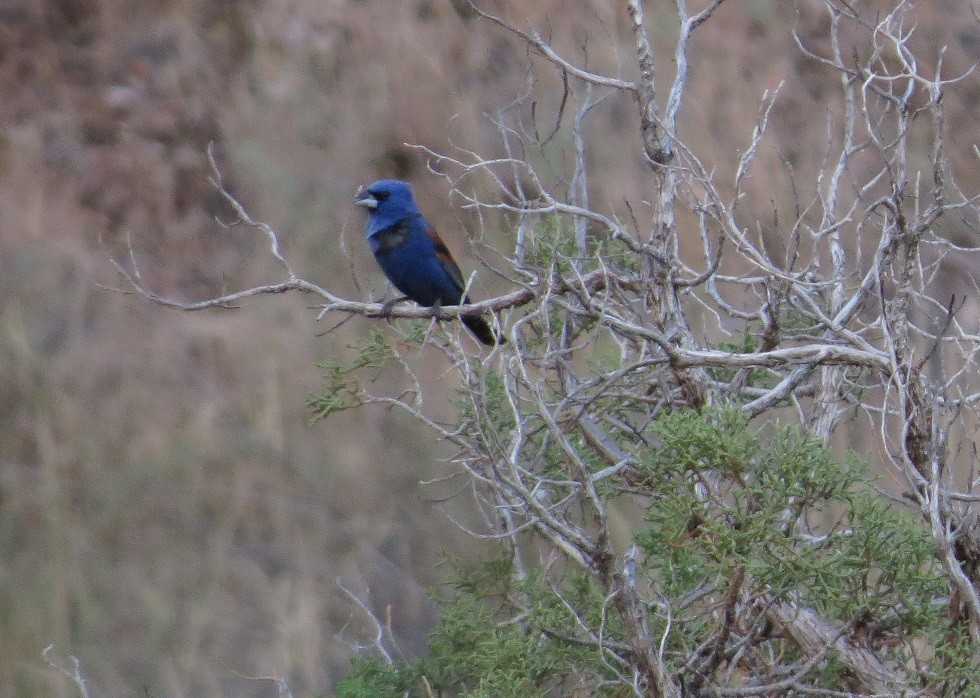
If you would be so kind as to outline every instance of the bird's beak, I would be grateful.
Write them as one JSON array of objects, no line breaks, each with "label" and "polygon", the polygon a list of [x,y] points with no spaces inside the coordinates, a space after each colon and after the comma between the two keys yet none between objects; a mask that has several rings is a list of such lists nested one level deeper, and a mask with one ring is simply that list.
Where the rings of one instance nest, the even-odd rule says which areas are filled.
[{"label": "bird's beak", "polygon": [[372,210],[377,208],[379,202],[373,195],[362,186],[358,191],[355,197],[354,202],[355,204]]}]

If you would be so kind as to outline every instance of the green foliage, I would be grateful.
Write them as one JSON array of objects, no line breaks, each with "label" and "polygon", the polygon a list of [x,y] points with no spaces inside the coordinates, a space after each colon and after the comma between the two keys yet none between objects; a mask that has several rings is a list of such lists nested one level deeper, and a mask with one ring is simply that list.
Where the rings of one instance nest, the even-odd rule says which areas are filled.
[{"label": "green foliage", "polygon": [[411,323],[407,332],[407,341],[412,344],[421,345],[424,341],[430,325],[430,320],[423,321],[416,321]]},{"label": "green foliage", "polygon": [[[539,218],[529,227],[520,259],[524,267],[534,269],[543,276],[567,277],[590,271],[598,266],[598,258],[591,257],[578,250],[574,233],[560,216],[545,216]],[[572,336],[588,331],[594,322],[581,316],[575,317],[553,305],[540,322],[532,323],[525,328],[525,340],[531,349],[544,349],[544,336],[559,337],[566,331],[566,323],[575,322],[574,327],[570,328]]]},{"label": "green foliage", "polygon": [[[739,339],[739,341],[720,342],[717,347],[718,350],[738,354],[752,353],[758,350],[760,343],[758,328],[752,325],[747,325],[743,335]],[[730,382],[739,370],[734,368],[711,367],[709,372],[714,380],[724,383]],[[765,373],[758,369],[751,369],[747,385],[756,385],[758,381]]]},{"label": "green foliage", "polygon": [[920,670],[920,682],[924,685],[936,685],[943,689],[936,694],[951,696],[977,698],[980,694],[980,673],[977,668],[976,661],[977,648],[971,637],[967,628],[961,625],[954,627],[939,627],[934,630],[938,633],[931,638],[932,644],[936,649],[931,665]]},{"label": "green foliage", "polygon": [[[790,308],[781,310],[779,320],[779,331],[783,339],[791,337],[815,337],[818,333],[818,328],[803,314]],[[719,342],[716,348],[721,351],[729,352],[733,354],[745,354],[758,352],[762,345],[763,326],[759,324],[747,323],[741,336],[732,341]],[[772,377],[766,370],[756,368],[748,371],[745,384],[749,387],[771,387],[774,383]],[[721,383],[729,383],[741,369],[735,368],[713,367],[708,369],[713,379]]]},{"label": "green foliage", "polygon": [[319,422],[335,412],[340,412],[359,405],[357,398],[361,390],[360,385],[354,373],[360,369],[372,369],[369,381],[377,380],[384,366],[393,354],[380,330],[372,330],[366,341],[356,346],[347,348],[356,350],[355,358],[349,362],[333,357],[316,364],[321,374],[324,384],[320,391],[307,398],[307,406],[312,411],[312,423]]},{"label": "green foliage", "polygon": [[[947,583],[935,564],[932,540],[911,517],[892,508],[864,486],[865,468],[855,457],[837,463],[819,443],[799,428],[774,426],[765,438],[734,411],[715,411],[702,416],[691,412],[664,415],[653,428],[664,446],[649,453],[644,469],[652,490],[663,493],[653,499],[646,515],[649,526],[636,538],[647,554],[647,571],[666,598],[676,602],[706,585],[724,594],[733,579],[743,579],[741,593],[760,598],[791,599],[857,631],[874,625],[875,640],[893,643],[896,659],[903,659],[909,643],[921,633],[932,633],[944,623],[934,599],[948,593]],[[690,609],[691,619],[676,623],[671,639],[675,647],[695,647],[718,628],[719,618]],[[698,485],[711,480],[713,496],[708,501]]]},{"label": "green foliage", "polygon": [[545,270],[553,270],[556,274],[564,276],[572,272],[572,260],[576,256],[575,241],[570,231],[562,227],[563,220],[559,216],[540,217],[529,230],[526,246],[524,250],[523,262],[527,267]]},{"label": "green foliage", "polygon": [[[726,653],[725,617],[719,605],[727,597],[740,605],[740,633],[754,633],[751,652],[792,662],[800,656],[793,643],[766,623],[760,609],[779,600],[814,609],[850,635],[864,637],[888,661],[915,669],[923,686],[943,687],[955,695],[980,681],[970,637],[950,627],[940,600],[949,594],[929,536],[913,518],[889,505],[867,487],[865,465],[852,455],[840,462],[802,429],[772,425],[756,430],[736,410],[666,413],[650,429],[661,445],[640,450],[642,490],[649,493],[635,540],[645,554],[636,575],[653,608],[671,609],[669,626],[665,614],[654,614],[651,638],[665,637],[665,658],[678,670],[696,651],[710,657],[715,643]],[[516,576],[510,555],[477,565],[455,564],[456,581],[440,600],[442,623],[429,637],[429,655],[421,660],[388,666],[373,662],[356,662],[339,695],[391,695],[392,686],[411,695],[517,696],[626,695],[632,689],[595,640],[629,656],[627,639],[606,587],[590,571],[559,566],[531,568]],[[839,691],[848,689],[832,652],[806,677],[809,684]],[[686,677],[695,683],[720,680],[710,672]],[[488,377],[489,400],[501,388]]]},{"label": "green foliage", "polygon": [[[513,411],[508,401],[505,384],[501,375],[493,370],[482,372],[474,365],[474,375],[482,379],[482,384],[471,389],[464,386],[457,389],[455,397],[451,402],[459,411],[462,423],[473,426],[480,425],[481,430],[490,432],[505,441],[516,423]],[[483,397],[479,406],[480,414],[477,413],[477,408],[470,396],[474,390]]]},{"label": "green foliage", "polygon": [[[577,633],[577,622],[571,610],[581,605],[597,612],[591,620],[598,632],[602,620],[603,595],[585,575],[571,575],[560,597],[543,579],[531,578],[520,582],[514,581],[512,564],[503,558],[467,567],[456,565],[459,574],[451,592],[439,600],[443,620],[429,637],[429,655],[421,660],[388,665],[378,660],[353,661],[351,672],[338,687],[338,697],[405,695],[459,695],[474,698],[526,698],[570,695],[574,690],[598,686],[607,672],[596,650],[562,640]],[[530,611],[525,617],[514,617],[516,596],[521,598]],[[590,695],[619,695],[605,690],[590,690]]]},{"label": "green foliage", "polygon": [[443,621],[430,638],[431,657],[424,663],[432,685],[438,689],[465,688],[467,695],[484,698],[546,695],[547,687],[561,684],[563,675],[569,668],[568,648],[542,637],[530,627],[517,622],[506,624],[500,623],[494,612],[478,596],[460,595],[443,608]]},{"label": "green foliage", "polygon": [[351,673],[337,686],[336,693],[337,698],[401,698],[412,688],[414,676],[412,672],[392,666],[380,659],[354,656],[351,660]]},{"label": "green foliage", "polygon": [[[637,256],[626,241],[610,236],[605,236],[599,242],[598,252],[606,265],[626,274],[631,274],[639,273],[642,268],[641,256]],[[628,229],[629,225],[624,225],[624,221],[618,220],[618,224]]]}]

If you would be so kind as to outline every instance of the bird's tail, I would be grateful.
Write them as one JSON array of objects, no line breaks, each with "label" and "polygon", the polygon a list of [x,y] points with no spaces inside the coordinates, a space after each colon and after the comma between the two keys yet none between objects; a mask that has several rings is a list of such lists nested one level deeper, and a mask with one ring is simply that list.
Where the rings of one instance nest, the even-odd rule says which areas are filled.
[{"label": "bird's tail", "polygon": [[463,323],[477,338],[481,342],[486,345],[502,344],[506,342],[506,338],[501,335],[497,335],[486,320],[482,317],[478,315],[465,315],[461,318]]}]

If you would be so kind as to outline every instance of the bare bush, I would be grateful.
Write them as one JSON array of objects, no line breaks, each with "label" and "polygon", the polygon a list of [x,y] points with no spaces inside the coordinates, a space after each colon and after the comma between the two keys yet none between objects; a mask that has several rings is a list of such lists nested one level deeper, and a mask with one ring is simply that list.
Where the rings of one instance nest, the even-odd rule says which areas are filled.
[{"label": "bare bush", "polygon": [[[562,56],[539,34],[469,5],[485,29],[512,33],[525,43],[536,66],[559,70],[563,88],[551,130],[540,129],[536,84],[493,117],[504,155],[489,157],[463,148],[424,151],[464,208],[477,212],[486,228],[516,231],[513,248],[486,260],[515,290],[466,308],[492,313],[511,341],[477,356],[467,341],[413,324],[400,344],[377,339],[352,363],[329,366],[324,391],[311,402],[317,416],[373,402],[406,411],[458,449],[454,462],[467,474],[489,536],[505,547],[513,580],[536,582],[561,601],[572,620],[564,632],[542,631],[551,640],[592,649],[602,665],[592,686],[621,686],[652,695],[895,694],[957,694],[975,665],[980,629],[980,534],[975,513],[975,406],[980,397],[976,301],[948,290],[950,269],[973,252],[940,233],[943,220],[976,231],[978,200],[960,187],[949,165],[943,96],[972,76],[945,73],[943,57],[913,49],[914,7],[905,1],[873,16],[837,0],[823,0],[830,37],[818,47],[796,35],[801,57],[838,75],[836,111],[810,124],[827,132],[824,160],[805,172],[784,164],[785,191],[774,192],[768,213],[747,204],[746,190],[760,164],[780,90],[765,93],[733,172],[718,168],[683,137],[690,42],[724,3],[714,0],[695,11],[677,0],[673,81],[658,86],[648,27],[638,0],[625,3],[636,47],[635,79],[598,74]],[[589,130],[596,105],[621,93],[634,100],[637,146],[656,182],[646,199],[601,209],[590,202]],[[225,306],[262,293],[305,291],[319,302],[320,317],[377,316],[381,305],[348,300],[297,276],[279,251],[277,236],[222,189],[243,223],[261,229],[284,272],[283,281],[193,303],[160,297],[142,284],[135,258],[116,265],[147,298],[188,310]],[[459,422],[440,423],[427,406],[419,342],[442,353],[462,383]],[[865,605],[834,605],[816,580],[848,567],[838,556],[864,539],[865,575],[854,590],[835,586],[833,596],[868,594]],[[870,460],[884,469],[884,488],[861,485],[863,471],[828,465],[825,448],[848,442],[848,430],[859,430]],[[391,395],[358,380],[355,371],[394,361],[411,381],[411,389]],[[562,589],[570,570],[586,575],[600,599],[597,611],[579,605]],[[528,586],[506,595],[507,622],[519,624],[535,612]],[[913,511],[932,543],[926,552],[884,503]],[[681,549],[719,565],[689,568],[697,579],[671,586]],[[736,540],[756,520],[767,524],[744,557],[735,556]],[[755,423],[796,424],[808,437],[770,427],[768,436],[755,434]],[[397,307],[391,318],[433,318],[432,309]],[[891,569],[888,553],[907,557],[902,572]],[[812,578],[789,574],[819,559]],[[763,227],[774,230],[780,245],[766,244]],[[441,308],[442,319],[459,316],[461,308]],[[680,417],[693,412],[702,428]]]}]

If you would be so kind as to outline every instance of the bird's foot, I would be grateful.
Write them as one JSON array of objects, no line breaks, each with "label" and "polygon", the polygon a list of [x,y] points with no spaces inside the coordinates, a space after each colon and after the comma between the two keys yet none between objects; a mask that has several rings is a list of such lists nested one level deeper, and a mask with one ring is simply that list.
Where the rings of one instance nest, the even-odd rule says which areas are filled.
[{"label": "bird's foot", "polygon": [[379,312],[368,315],[368,317],[389,317],[394,306],[404,301],[409,300],[407,296],[402,296],[387,301],[383,304]]}]

